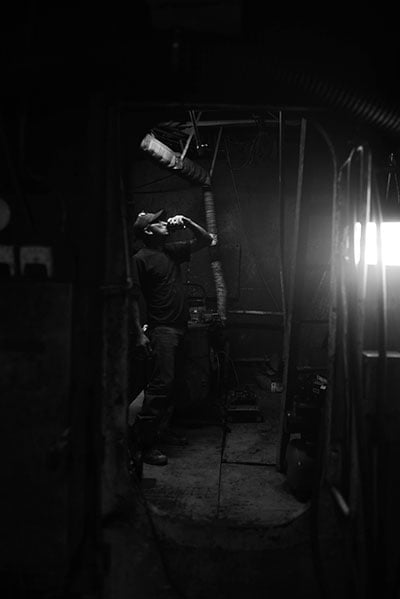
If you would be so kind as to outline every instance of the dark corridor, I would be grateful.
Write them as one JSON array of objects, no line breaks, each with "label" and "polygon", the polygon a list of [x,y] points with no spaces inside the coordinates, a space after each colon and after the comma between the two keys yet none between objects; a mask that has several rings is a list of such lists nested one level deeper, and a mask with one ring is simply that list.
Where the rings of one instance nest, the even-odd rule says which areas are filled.
[{"label": "dark corridor", "polygon": [[[255,403],[261,418],[239,422],[237,417],[224,428],[218,420],[184,419],[177,425],[190,441],[187,447],[169,448],[170,464],[161,471],[155,466],[145,466],[140,490],[147,504],[147,516],[156,533],[153,550],[164,576],[148,583],[148,592],[157,595],[165,585],[172,597],[251,597],[280,596],[281,592],[294,593],[300,597],[320,597],[313,560],[312,519],[310,500],[306,499],[311,473],[290,475],[289,480],[276,470],[276,448],[278,439],[280,394],[254,388]],[[319,531],[325,568],[330,587],[338,598],[345,590],[344,578],[339,574],[343,568],[343,540],[337,529],[338,522],[333,505],[324,497],[323,516]],[[245,414],[242,405],[241,420]]]},{"label": "dark corridor", "polygon": [[[399,259],[400,188],[398,182],[400,120],[396,71],[399,52],[396,21],[386,9],[268,6],[266,16],[256,2],[144,1],[128,4],[66,6],[48,2],[13,3],[3,10],[0,26],[0,336],[3,473],[0,518],[0,595],[6,599],[256,599],[287,596],[329,599],[400,599],[399,472],[400,429],[398,360],[400,356]],[[127,437],[146,387],[147,367],[137,352],[132,325],[132,258],[138,250],[132,227],[138,213],[164,209],[169,217],[182,214],[209,230],[213,244],[197,253],[182,269],[190,315],[185,355],[184,386],[176,398],[175,426],[189,441],[187,446],[165,448],[169,463],[162,467],[133,463]],[[178,241],[187,241],[190,230],[175,231]],[[146,324],[146,306],[141,305],[141,326]]]}]

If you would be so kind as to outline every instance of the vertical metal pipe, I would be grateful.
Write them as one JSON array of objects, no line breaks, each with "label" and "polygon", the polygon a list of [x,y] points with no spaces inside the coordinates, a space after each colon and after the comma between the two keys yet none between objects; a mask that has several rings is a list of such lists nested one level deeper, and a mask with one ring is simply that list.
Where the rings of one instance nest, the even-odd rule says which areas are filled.
[{"label": "vertical metal pipe", "polygon": [[[194,135],[197,134],[198,130],[197,128],[196,121],[195,120],[193,125],[193,121],[192,119],[193,128],[189,135],[184,148],[180,156],[181,160],[184,160],[190,146],[191,141]],[[200,119],[202,113],[200,112],[199,111],[198,119]],[[195,127],[196,124],[196,129]]]},{"label": "vertical metal pipe", "polygon": [[201,141],[199,132],[197,124],[197,120],[195,114],[193,110],[190,110],[189,113],[190,117],[193,127],[196,143],[196,145],[197,149],[201,148]]},{"label": "vertical metal pipe", "polygon": [[210,178],[212,178],[213,173],[217,156],[220,144],[223,129],[222,125],[219,129],[215,148],[212,162],[210,170]]},{"label": "vertical metal pipe", "polygon": [[181,159],[183,160],[185,157],[190,145],[192,139],[194,135],[194,130],[192,130],[189,135],[186,142],[185,146],[181,154]]},{"label": "vertical metal pipe", "polygon": [[301,123],[300,137],[299,154],[298,173],[296,195],[296,203],[294,229],[293,248],[293,253],[291,265],[289,289],[289,295],[288,312],[291,313],[293,309],[293,305],[295,289],[295,277],[297,265],[297,259],[298,257],[296,253],[298,244],[299,236],[300,218],[302,197],[304,169],[305,149],[306,131],[307,123],[306,119],[302,118]]},{"label": "vertical metal pipe", "polygon": [[284,467],[286,450],[289,436],[285,429],[286,414],[289,407],[293,389],[296,382],[295,367],[297,348],[296,337],[293,333],[294,315],[295,307],[295,297],[296,287],[299,281],[297,276],[298,256],[297,252],[298,248],[303,185],[305,151],[307,120],[302,117],[300,131],[298,173],[297,180],[296,201],[293,234],[292,257],[290,270],[289,289],[289,294],[287,306],[287,316],[284,331],[284,362],[283,385],[284,391],[282,395],[280,410],[280,434],[277,446],[277,456],[276,458],[278,471],[283,471]]},{"label": "vertical metal pipe", "polygon": [[119,111],[116,120],[116,138],[117,168],[118,170],[117,175],[119,179],[119,195],[121,219],[121,224],[123,239],[123,244],[125,265],[126,283],[129,289],[132,285],[131,266],[128,227],[128,220],[126,206],[125,188],[124,187],[123,175],[121,171],[121,140],[120,115]]},{"label": "vertical metal pipe", "polygon": [[373,474],[374,494],[374,532],[376,568],[375,585],[376,590],[380,581],[382,582],[381,588],[383,596],[388,593],[386,568],[387,560],[387,533],[385,521],[385,509],[386,499],[388,464],[386,453],[388,447],[385,443],[384,417],[387,394],[387,303],[386,267],[383,261],[381,224],[383,220],[381,203],[378,196],[376,203],[377,221],[377,250],[378,258],[377,262],[378,276],[378,354],[376,393],[376,426],[374,438],[374,470]]},{"label": "vertical metal pipe", "polygon": [[284,326],[286,324],[287,310],[286,301],[285,278],[285,237],[284,233],[285,223],[285,208],[283,192],[283,148],[284,126],[283,112],[279,111],[278,147],[278,191],[279,213],[279,228],[280,250],[280,275],[281,295],[282,309],[284,322]]}]

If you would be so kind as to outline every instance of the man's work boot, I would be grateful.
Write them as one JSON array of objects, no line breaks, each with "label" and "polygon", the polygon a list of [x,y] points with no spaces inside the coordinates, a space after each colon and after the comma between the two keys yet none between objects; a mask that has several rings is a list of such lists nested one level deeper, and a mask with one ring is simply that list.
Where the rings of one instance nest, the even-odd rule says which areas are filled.
[{"label": "man's work boot", "polygon": [[150,448],[148,449],[144,449],[142,455],[142,459],[144,463],[151,465],[160,466],[165,466],[168,462],[168,457],[157,448]]},{"label": "man's work boot", "polygon": [[157,423],[154,418],[145,416],[138,415],[132,429],[132,436],[140,452],[140,458],[142,462],[151,465],[163,466],[168,463],[168,459],[166,455],[156,448],[157,436]]}]

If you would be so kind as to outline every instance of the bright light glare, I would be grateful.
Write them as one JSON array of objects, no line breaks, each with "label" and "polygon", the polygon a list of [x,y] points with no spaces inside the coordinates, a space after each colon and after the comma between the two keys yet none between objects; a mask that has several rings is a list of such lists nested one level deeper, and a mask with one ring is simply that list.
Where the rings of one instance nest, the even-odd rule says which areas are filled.
[{"label": "bright light glare", "polygon": [[[400,266],[400,222],[384,222],[381,224],[382,252],[383,264],[389,266]],[[377,227],[375,222],[370,222],[367,224],[366,237],[366,263],[372,265],[376,265],[378,252],[377,243]],[[361,223],[358,222],[355,224],[354,239],[355,262],[358,264],[360,260],[361,248]]]}]

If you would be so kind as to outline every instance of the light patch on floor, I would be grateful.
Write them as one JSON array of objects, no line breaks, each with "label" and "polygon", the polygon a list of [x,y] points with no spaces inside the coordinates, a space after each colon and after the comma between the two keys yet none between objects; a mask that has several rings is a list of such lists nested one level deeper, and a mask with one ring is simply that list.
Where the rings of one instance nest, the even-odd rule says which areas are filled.
[{"label": "light patch on floor", "polygon": [[279,473],[272,467],[265,466],[257,467],[252,465],[222,464],[220,495],[218,517],[233,522],[237,525],[279,526],[292,520],[304,511],[305,506],[299,503],[289,492],[285,484],[285,476]]}]

